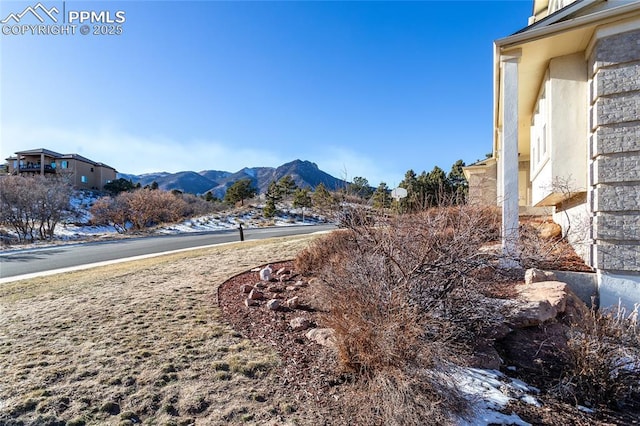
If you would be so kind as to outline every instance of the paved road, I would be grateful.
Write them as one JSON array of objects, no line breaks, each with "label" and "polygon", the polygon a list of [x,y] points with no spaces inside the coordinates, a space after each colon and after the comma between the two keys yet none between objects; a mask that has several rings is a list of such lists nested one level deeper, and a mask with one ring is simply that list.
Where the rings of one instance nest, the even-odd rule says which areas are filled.
[{"label": "paved road", "polygon": [[[239,232],[234,230],[146,237],[94,243],[86,243],[4,252],[0,252],[0,279],[8,279],[12,277],[86,265],[109,261],[190,248],[194,248],[234,241],[239,241]],[[292,235],[304,234],[335,229],[335,225],[316,225],[312,226],[295,226],[248,229],[244,230],[245,240],[251,240]]]}]

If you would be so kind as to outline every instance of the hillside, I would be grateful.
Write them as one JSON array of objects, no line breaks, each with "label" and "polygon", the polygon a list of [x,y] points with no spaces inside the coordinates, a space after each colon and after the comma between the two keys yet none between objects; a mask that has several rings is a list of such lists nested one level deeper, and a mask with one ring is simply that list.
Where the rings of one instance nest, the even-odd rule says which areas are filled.
[{"label": "hillside", "polygon": [[161,172],[138,175],[121,173],[117,176],[130,180],[134,183],[139,183],[143,186],[150,185],[155,181],[162,190],[179,190],[186,193],[203,194],[210,191],[217,197],[222,198],[229,186],[242,179],[250,179],[260,193],[265,193],[271,181],[276,181],[287,175],[291,175],[298,186],[313,189],[321,183],[330,190],[335,190],[345,186],[345,181],[338,179],[319,169],[317,165],[309,161],[295,160],[277,167],[246,167],[234,173],[225,171],[207,170],[199,172],[185,171],[175,173]]}]

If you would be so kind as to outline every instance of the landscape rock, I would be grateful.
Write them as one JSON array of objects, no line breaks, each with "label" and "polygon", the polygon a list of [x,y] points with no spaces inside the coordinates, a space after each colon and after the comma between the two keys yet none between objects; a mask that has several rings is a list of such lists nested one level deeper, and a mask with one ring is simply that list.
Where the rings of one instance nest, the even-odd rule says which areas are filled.
[{"label": "landscape rock", "polygon": [[555,318],[560,314],[565,313],[567,306],[571,306],[571,313],[574,321],[579,321],[581,316],[589,312],[584,304],[571,290],[567,284],[557,281],[544,281],[530,284],[519,285],[515,288],[518,294],[517,298],[509,303],[510,312],[507,316],[507,322],[516,328],[536,326]]},{"label": "landscape rock", "polygon": [[249,293],[255,288],[252,285],[248,284],[244,284],[242,287],[242,292],[245,293]]},{"label": "landscape rock", "polygon": [[330,328],[313,328],[306,333],[306,337],[310,340],[315,342],[319,345],[335,349],[336,347],[335,331]]},{"label": "landscape rock", "polygon": [[301,280],[298,280],[294,285],[294,286],[299,287],[307,287],[308,285],[308,284]]},{"label": "landscape rock", "polygon": [[299,297],[295,296],[287,300],[286,303],[287,307],[291,309],[296,309],[299,305]]},{"label": "landscape rock", "polygon": [[287,286],[286,289],[288,291],[295,291],[299,290],[299,287],[293,286]]},{"label": "landscape rock", "polygon": [[245,307],[246,306],[248,307],[253,306],[257,306],[258,304],[257,300],[253,300],[253,299],[248,298],[244,300]]},{"label": "landscape rock", "polygon": [[556,281],[557,279],[554,273],[550,271],[545,271],[538,269],[534,268],[526,269],[525,276],[525,283],[530,284],[538,282],[551,281]]},{"label": "landscape rock", "polygon": [[287,274],[289,273],[288,269],[287,269],[283,267],[283,268],[278,269],[278,271],[276,273],[277,276],[284,275],[282,274]]},{"label": "landscape rock", "polygon": [[301,331],[306,329],[310,327],[310,323],[306,318],[300,317],[295,317],[297,318],[293,318],[290,322],[290,325],[294,332],[295,331]]},{"label": "landscape rock", "polygon": [[254,300],[259,300],[264,298],[264,294],[262,291],[255,289],[254,289],[250,291],[249,295],[249,299]]},{"label": "landscape rock", "polygon": [[260,280],[263,281],[268,281],[271,279],[272,271],[271,265],[267,265],[265,268],[261,269],[259,274],[260,276]]},{"label": "landscape rock", "polygon": [[277,293],[279,293],[285,290],[281,287],[276,285],[271,285],[273,286],[270,286],[266,289],[270,292]]},{"label": "landscape rock", "polygon": [[513,304],[511,313],[509,316],[509,322],[512,327],[517,328],[522,328],[536,326],[556,317],[558,313],[556,309],[552,308],[549,302],[545,301],[539,301],[535,302],[529,301],[521,301]]},{"label": "landscape rock", "polygon": [[262,289],[266,288],[266,284],[262,282],[259,282],[254,285],[255,288]]},{"label": "landscape rock", "polygon": [[281,301],[277,299],[272,299],[267,302],[267,308],[274,311],[279,309],[281,305]]},{"label": "landscape rock", "polygon": [[562,234],[562,230],[561,226],[553,222],[546,222],[537,226],[537,231],[539,236],[544,239],[550,239],[560,237]]},{"label": "landscape rock", "polygon": [[308,280],[308,285],[311,286],[318,286],[320,284],[320,280],[319,279],[314,277]]}]

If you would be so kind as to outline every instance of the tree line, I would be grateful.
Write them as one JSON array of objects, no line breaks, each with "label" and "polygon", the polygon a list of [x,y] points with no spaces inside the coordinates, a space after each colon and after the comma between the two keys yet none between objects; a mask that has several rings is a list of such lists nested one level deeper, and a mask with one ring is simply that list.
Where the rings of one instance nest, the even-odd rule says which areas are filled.
[{"label": "tree line", "polygon": [[[468,191],[468,184],[462,172],[465,163],[458,159],[447,174],[437,166],[428,173],[424,171],[418,175],[412,170],[407,171],[399,186],[407,190],[407,197],[396,202],[391,197],[391,189],[382,181],[374,190],[365,177],[356,177],[341,190],[330,192],[321,182],[315,189],[298,187],[292,176],[288,175],[271,182],[266,193],[263,214],[267,218],[275,217],[284,202],[296,208],[312,208],[320,213],[329,214],[345,202],[367,203],[377,209],[396,207],[397,211],[411,212],[450,203],[465,204]],[[174,222],[186,218],[222,210],[222,204],[243,206],[245,201],[256,196],[257,192],[250,179],[239,180],[228,187],[223,200],[219,200],[209,192],[202,196],[184,194],[179,190],[167,191],[159,190],[156,182],[144,187],[122,178],[108,183],[104,188],[108,194],[96,200],[90,210],[93,225],[112,225],[118,232],[125,232],[129,229],[139,230],[165,222]],[[14,231],[20,242],[52,239],[56,228],[64,219],[72,217],[75,213],[70,203],[73,190],[68,179],[44,177],[5,176],[0,179],[0,224]]]},{"label": "tree line", "polygon": [[375,189],[370,186],[368,180],[363,177],[354,177],[353,181],[346,187],[346,193],[350,196],[369,203],[376,209],[394,208],[399,211],[406,212],[414,212],[433,207],[452,204],[466,204],[468,193],[468,183],[462,171],[465,164],[461,159],[453,164],[449,173],[445,173],[440,167],[436,166],[429,172],[423,171],[418,175],[411,169],[406,172],[404,178],[398,186],[407,190],[407,197],[395,201],[391,196],[391,190],[385,182],[381,182]]}]

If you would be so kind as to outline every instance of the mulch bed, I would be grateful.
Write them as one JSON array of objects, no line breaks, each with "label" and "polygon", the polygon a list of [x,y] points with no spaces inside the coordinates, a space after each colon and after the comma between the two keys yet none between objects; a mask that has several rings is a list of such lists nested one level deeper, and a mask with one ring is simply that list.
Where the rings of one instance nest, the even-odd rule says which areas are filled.
[{"label": "mulch bed", "polygon": [[[293,272],[293,261],[270,263],[274,277],[266,283],[268,287],[278,288],[276,293],[264,289],[265,300],[260,300],[258,306],[245,306],[244,302],[248,295],[241,288],[246,284],[254,285],[260,281],[259,272],[255,269],[230,278],[218,288],[218,303],[222,311],[224,320],[245,337],[274,347],[283,362],[275,368],[274,392],[290,396],[298,407],[305,405],[305,411],[315,412],[316,418],[314,424],[345,424],[341,407],[337,402],[342,396],[342,391],[338,385],[341,381],[339,373],[334,370],[336,363],[334,351],[309,340],[305,335],[309,330],[293,331],[289,323],[293,318],[302,317],[311,322],[311,328],[319,326],[319,311],[313,305],[313,289],[309,286],[286,290],[300,280],[308,283],[308,278]],[[278,311],[269,310],[266,305],[268,299],[278,299],[284,305],[287,300],[296,296],[300,299],[300,305],[294,310],[282,306]],[[281,269],[290,271],[282,281],[274,274]]]},{"label": "mulch bed", "polygon": [[[304,407],[303,424],[348,424],[350,420],[340,401],[345,398],[346,386],[340,386],[345,380],[336,369],[336,352],[310,341],[305,335],[308,330],[293,331],[289,322],[296,317],[303,317],[310,321],[313,327],[322,327],[320,320],[321,313],[314,304],[314,290],[311,286],[292,288],[294,283],[301,281],[308,282],[311,277],[302,276],[294,271],[292,261],[284,261],[270,264],[275,275],[267,285],[277,291],[265,291],[265,300],[260,300],[258,306],[247,307],[244,302],[248,295],[241,288],[247,284],[254,285],[260,281],[259,268],[234,276],[218,288],[218,303],[222,311],[224,320],[245,337],[273,347],[279,354],[282,361],[276,368],[273,381],[273,394],[290,397],[298,409]],[[526,421],[534,425],[640,425],[640,421],[637,414],[615,412],[604,409],[593,415],[578,410],[575,406],[561,402],[543,392],[538,398],[543,404],[542,408],[514,401],[507,406],[506,412],[516,412]],[[268,299],[276,298],[284,305],[287,300],[295,296],[299,297],[301,305],[296,309],[282,308],[276,311],[269,310],[266,305]],[[488,292],[493,297],[508,298],[513,296],[513,282],[494,283],[494,287]],[[529,383],[538,384],[535,376],[527,377],[521,370],[518,377]],[[281,267],[287,271],[280,280],[275,274]]]}]

